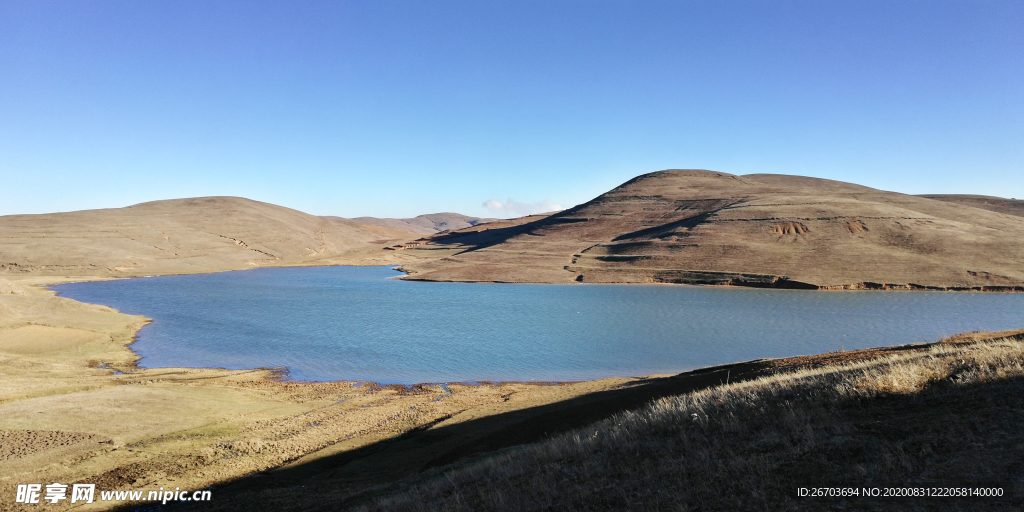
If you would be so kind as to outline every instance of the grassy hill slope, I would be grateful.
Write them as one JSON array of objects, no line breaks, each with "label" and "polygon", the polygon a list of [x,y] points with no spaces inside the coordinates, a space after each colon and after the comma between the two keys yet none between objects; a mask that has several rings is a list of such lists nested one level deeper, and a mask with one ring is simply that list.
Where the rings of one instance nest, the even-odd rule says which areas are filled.
[{"label": "grassy hill slope", "polygon": [[[1014,451],[1024,440],[1019,424],[1024,418],[1020,394],[1024,389],[1024,335],[1017,334],[980,342],[955,341],[859,360],[856,353],[807,358],[792,371],[660,399],[645,406],[535,444],[515,448],[432,472],[390,486],[390,494],[359,510],[450,511],[477,510],[845,510],[1020,510],[1024,477]],[[1002,488],[1003,497],[913,497],[891,498],[863,496],[798,497],[797,488],[867,488]],[[308,510],[328,509],[321,504]]]},{"label": "grassy hill slope", "polygon": [[0,273],[14,277],[30,275],[126,276],[207,272],[269,266],[312,264],[379,251],[384,245],[413,235],[328,220],[284,207],[237,197],[202,197],[198,198],[156,201],[120,208],[37,215],[14,215],[0,217]]},{"label": "grassy hill slope", "polygon": [[960,204],[1006,214],[1024,217],[1024,200],[1012,199],[991,196],[975,195],[943,194],[927,194],[918,196],[924,198]]},{"label": "grassy hill slope", "polygon": [[426,255],[448,249],[447,257],[422,259],[404,265],[411,279],[466,281],[639,283],[660,282],[807,288],[845,288],[1024,289],[1024,218],[954,203],[878,190],[848,183],[804,177],[766,174],[742,176],[699,170],[669,170],[642,175],[586,203],[552,215],[517,223],[491,223],[433,237],[428,245],[410,252]]}]

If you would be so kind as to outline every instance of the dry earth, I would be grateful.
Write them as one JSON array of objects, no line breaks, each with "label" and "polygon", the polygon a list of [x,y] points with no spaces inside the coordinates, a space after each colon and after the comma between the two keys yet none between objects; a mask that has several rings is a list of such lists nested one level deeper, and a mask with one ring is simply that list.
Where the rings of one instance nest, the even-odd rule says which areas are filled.
[{"label": "dry earth", "polygon": [[819,289],[925,289],[1024,290],[1024,218],[970,206],[961,198],[938,200],[883,191],[847,183],[805,177],[761,174],[741,176],[701,170],[669,170],[642,175],[586,203],[552,215],[519,223],[490,223],[432,237],[426,245],[407,251],[409,279],[447,281],[662,283],[721,284]]}]

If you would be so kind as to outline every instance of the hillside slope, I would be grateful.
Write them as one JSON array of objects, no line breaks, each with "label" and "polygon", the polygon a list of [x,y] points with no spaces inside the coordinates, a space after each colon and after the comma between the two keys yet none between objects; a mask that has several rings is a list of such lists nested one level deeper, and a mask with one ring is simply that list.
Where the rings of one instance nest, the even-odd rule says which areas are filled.
[{"label": "hillside slope", "polygon": [[[1019,459],[1009,447],[1024,440],[1018,425],[1024,415],[1019,395],[1024,389],[1024,338],[1019,332],[981,342],[951,341],[924,346],[892,347],[888,353],[873,350],[770,361],[779,365],[777,373],[663,398],[579,429],[409,477],[390,486],[386,495],[354,511],[436,511],[763,510],[818,511],[822,510],[963,511],[1021,510]],[[986,488],[1000,491],[937,498],[916,494],[895,499],[859,493],[799,497],[798,487],[860,489],[893,485],[906,488]],[[311,481],[301,492],[276,491],[298,510],[330,510],[338,508],[326,498],[317,504],[304,496],[323,496],[340,486]],[[327,492],[310,492],[315,486]]]},{"label": "hillside slope", "polygon": [[1024,217],[1024,200],[1014,199],[1008,199],[999,197],[979,195],[939,194],[926,194],[918,196],[924,198],[960,204],[1006,214]]},{"label": "hillside slope", "polygon": [[[669,170],[642,175],[582,205],[526,223],[493,223],[433,237],[428,245],[410,251],[425,257],[405,264],[410,279],[466,281],[639,283],[648,282],[692,283],[805,288],[906,288],[1024,290],[1024,218],[958,204],[879,190],[847,183],[806,177],[764,174],[741,176],[702,170]],[[427,258],[443,250],[448,250],[447,257]]]},{"label": "hillside slope", "polygon": [[406,233],[382,233],[341,222],[335,222],[284,207],[237,197],[203,197],[149,202],[121,208],[38,215],[16,215],[0,217],[0,275],[22,276],[29,275],[124,276],[207,272],[258,267],[310,264],[374,252],[399,238],[410,236]]}]

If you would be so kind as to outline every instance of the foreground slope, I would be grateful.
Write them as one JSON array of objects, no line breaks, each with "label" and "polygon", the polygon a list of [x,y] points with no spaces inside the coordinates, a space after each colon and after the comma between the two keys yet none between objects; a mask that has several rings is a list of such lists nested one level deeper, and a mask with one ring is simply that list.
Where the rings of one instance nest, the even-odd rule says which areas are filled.
[{"label": "foreground slope", "polygon": [[[1019,424],[1024,417],[1020,393],[1024,391],[1024,337],[1019,332],[981,342],[958,340],[883,354],[872,351],[789,359],[793,370],[664,398],[579,429],[530,445],[514,448],[410,478],[389,486],[390,494],[356,511],[704,510],[1022,510],[1024,473],[1015,450],[1024,440]],[[798,488],[836,488],[855,492],[822,497],[798,496]],[[906,497],[871,496],[863,489],[907,489]],[[304,510],[330,510],[326,499],[317,506],[307,502]],[[963,493],[967,489],[982,490],[978,495]]]},{"label": "foreground slope", "polygon": [[[667,510],[1018,510],[1024,496],[1017,487],[1024,479],[1015,447],[1024,441],[1024,403],[1019,398],[1024,382],[1024,330],[958,335],[940,342],[779,359],[764,359],[700,369],[673,376],[647,377],[546,405],[524,408],[465,411],[373,446],[302,461],[217,487],[214,502],[173,507],[169,510],[227,511],[232,510]],[[798,499],[795,488],[822,486],[940,486],[1003,485],[1017,500]],[[509,407],[520,401],[521,393],[503,395]],[[545,386],[553,391],[568,385]]]},{"label": "foreground slope", "polygon": [[642,175],[582,205],[549,216],[513,222],[487,224],[433,237],[430,244],[410,252],[424,257],[404,265],[411,279],[469,281],[546,282],[692,283],[807,288],[904,288],[1024,290],[1024,218],[953,203],[821,179],[769,174],[740,176],[702,170],[669,170]]},{"label": "foreground slope", "polygon": [[382,233],[380,228],[367,228],[321,218],[288,208],[237,197],[204,197],[149,202],[121,208],[38,215],[16,215],[0,217],[0,273],[16,277],[30,275],[121,276],[206,272],[268,266],[327,263],[333,258],[354,257],[380,248],[396,240],[412,236],[407,233]]}]

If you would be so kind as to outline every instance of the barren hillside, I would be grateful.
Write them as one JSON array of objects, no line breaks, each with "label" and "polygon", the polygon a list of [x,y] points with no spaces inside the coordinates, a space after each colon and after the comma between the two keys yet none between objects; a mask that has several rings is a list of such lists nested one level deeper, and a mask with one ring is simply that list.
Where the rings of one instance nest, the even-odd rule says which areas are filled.
[{"label": "barren hillside", "polygon": [[804,288],[906,288],[1024,290],[1024,218],[953,203],[822,179],[768,174],[739,176],[702,170],[669,170],[642,175],[580,206],[523,223],[493,223],[435,236],[428,245],[408,251],[423,258],[406,264],[410,279],[470,281],[544,282],[695,283]]},{"label": "barren hillside", "polygon": [[1002,213],[1024,217],[1024,200],[978,195],[940,194],[926,194],[919,197],[960,204]]},{"label": "barren hillside", "polygon": [[24,276],[29,275],[126,276],[206,272],[267,266],[301,265],[362,256],[395,241],[414,236],[407,233],[332,221],[283,207],[237,197],[204,197],[150,202],[122,208],[38,215],[16,215],[0,217],[0,275]]}]

